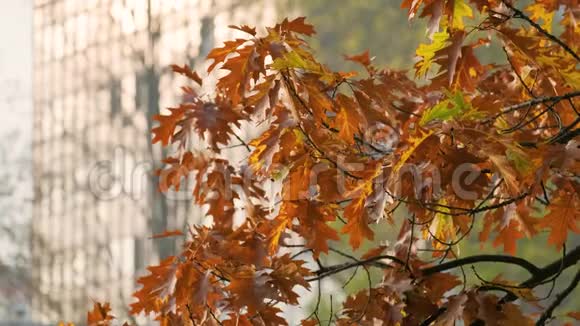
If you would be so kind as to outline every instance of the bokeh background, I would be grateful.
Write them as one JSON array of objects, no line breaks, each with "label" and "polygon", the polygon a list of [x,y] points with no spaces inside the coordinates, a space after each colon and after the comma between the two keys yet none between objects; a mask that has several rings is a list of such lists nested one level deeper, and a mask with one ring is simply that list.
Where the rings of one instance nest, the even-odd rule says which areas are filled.
[{"label": "bokeh background", "polygon": [[[188,64],[203,72],[207,66],[203,59],[212,48],[239,33],[226,27],[231,24],[270,25],[284,17],[306,16],[318,31],[311,43],[320,60],[336,70],[358,69],[343,60],[343,54],[353,55],[368,49],[378,65],[406,69],[412,68],[416,46],[426,38],[422,21],[409,22],[396,0],[342,1],[326,0],[0,0],[0,223],[0,325],[50,325],[61,320],[82,322],[92,300],[111,301],[117,316],[123,317],[135,286],[135,278],[145,272],[145,267],[172,253],[179,244],[172,240],[150,240],[150,236],[166,229],[180,229],[202,221],[203,212],[179,193],[164,197],[156,189],[154,172],[164,154],[158,146],[151,145],[152,116],[179,102],[179,87],[185,81],[171,73],[170,64]],[[342,285],[351,275],[341,275],[324,282],[337,300],[366,285],[366,275],[357,276],[343,289]],[[550,249],[539,248],[523,254],[529,257],[548,260],[555,255]],[[469,252],[481,250],[477,243],[467,243],[462,250]],[[382,226],[376,239],[387,238],[392,230]],[[480,272],[485,276],[498,272],[492,268]],[[325,298],[322,307],[329,310],[329,302]],[[300,313],[287,316],[299,321]],[[517,272],[503,271],[509,276]],[[487,59],[494,59],[493,50]]]}]

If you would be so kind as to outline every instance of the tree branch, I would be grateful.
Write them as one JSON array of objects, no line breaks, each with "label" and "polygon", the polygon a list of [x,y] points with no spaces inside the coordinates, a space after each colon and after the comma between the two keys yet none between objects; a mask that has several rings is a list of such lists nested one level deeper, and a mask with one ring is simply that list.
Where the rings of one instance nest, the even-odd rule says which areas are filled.
[{"label": "tree branch", "polygon": [[[580,245],[560,259],[551,263],[543,268],[539,269],[534,265],[533,269],[537,269],[533,272],[530,271],[532,275],[529,279],[518,286],[518,288],[523,287],[529,287],[537,284],[575,264],[580,260]],[[579,271],[570,286],[562,292],[544,313],[542,316],[546,315],[547,316],[544,320],[540,319],[536,325],[543,325],[553,311],[572,291],[576,287],[580,281],[580,271]],[[500,290],[508,293],[499,303],[503,303],[516,300],[518,297],[512,292],[504,288],[491,286],[485,286],[485,289],[480,287],[480,290]],[[438,310],[421,323],[422,326],[428,326],[447,310],[446,307],[440,307]],[[480,319],[472,324],[473,325],[480,325]],[[442,271],[433,269],[433,274]],[[425,275],[425,270],[423,270],[423,275]],[[451,261],[450,263],[457,262],[455,261]],[[433,267],[439,267],[440,265]]]},{"label": "tree branch", "polygon": [[580,91],[574,91],[559,96],[541,97],[536,98],[523,102],[505,107],[497,114],[490,119],[492,120],[504,114],[512,112],[519,109],[533,105],[549,102],[553,102],[557,103],[563,100],[569,99],[580,96]]},{"label": "tree branch", "polygon": [[[530,262],[522,258],[504,255],[476,255],[454,260],[433,266],[420,269],[420,275],[427,276],[453,269],[466,265],[477,263],[486,262],[505,263],[519,266],[525,269],[533,275],[538,275],[543,271]],[[389,259],[401,266],[406,266],[404,261],[396,257],[388,255],[381,255],[362,260],[357,260],[353,262],[334,265],[322,268],[315,272],[317,276],[306,280],[309,282],[320,280],[326,277],[349,269],[353,267],[370,265],[375,267],[384,268],[392,268],[392,266],[386,264],[382,265],[376,264],[377,260]]]},{"label": "tree branch", "polygon": [[[398,264],[404,267],[405,262],[398,258],[394,256],[388,255],[382,255],[373,257],[363,260],[358,260],[354,262],[350,263],[346,263],[335,265],[330,266],[322,268],[315,272],[317,276],[306,280],[309,282],[320,280],[326,277],[349,269],[353,267],[369,265],[377,266],[373,264],[380,260],[385,259],[389,259]],[[385,264],[382,268],[391,268],[391,266]]]},{"label": "tree branch", "polygon": [[503,263],[517,265],[527,270],[530,274],[534,275],[540,272],[540,268],[539,268],[530,262],[522,258],[518,257],[503,255],[475,255],[450,261],[437,265],[421,269],[421,273],[423,276],[427,276],[470,264],[485,262]]},{"label": "tree branch", "polygon": [[[528,279],[519,285],[525,287],[532,287],[544,281],[554,275],[576,264],[580,259],[580,246],[578,246],[563,257],[549,264],[542,268],[534,274]],[[502,298],[500,302],[504,303],[508,302],[515,301],[518,297],[514,295],[507,295]]]},{"label": "tree branch", "polygon": [[[533,287],[541,282],[575,264],[580,260],[580,245],[561,258],[542,268],[538,267],[532,263],[522,258],[518,257],[503,255],[475,255],[446,262],[441,264],[420,269],[420,275],[427,276],[471,264],[484,262],[503,263],[520,266],[528,271],[532,275],[529,279],[519,285],[519,287]],[[392,268],[392,266],[385,264],[377,264],[377,260],[388,259],[402,266],[406,266],[405,262],[397,257],[389,255],[381,255],[362,260],[356,260],[352,262],[324,267],[315,272],[316,276],[307,280],[307,282],[318,281],[326,277],[336,274],[354,267],[371,265],[372,266],[382,268]],[[518,298],[513,293],[505,295],[499,303],[504,303],[516,300]],[[357,259],[353,257],[348,256],[351,259]]]},{"label": "tree branch", "polygon": [[510,8],[514,13],[512,17],[525,20],[526,21],[539,32],[552,41],[556,43],[561,46],[564,50],[574,57],[580,63],[580,56],[571,49],[568,45],[558,38],[547,31],[526,15],[520,10],[516,8],[507,1],[506,0],[502,0],[503,4]]},{"label": "tree branch", "polygon": [[574,278],[567,288],[557,295],[556,298],[544,312],[541,316],[536,323],[537,326],[543,326],[552,316],[552,314],[556,307],[560,305],[567,296],[571,294],[580,282],[580,270],[578,270]]},{"label": "tree branch", "polygon": [[562,143],[566,143],[580,133],[580,129],[572,129],[575,127],[579,124],[580,124],[580,117],[577,117],[571,124],[564,128],[548,142],[551,143],[556,143],[554,142]]},{"label": "tree branch", "polygon": [[580,246],[578,246],[563,257],[555,261],[541,269],[540,271],[524,282],[522,285],[530,285],[538,283],[543,281],[562,270],[564,270],[580,261]]}]

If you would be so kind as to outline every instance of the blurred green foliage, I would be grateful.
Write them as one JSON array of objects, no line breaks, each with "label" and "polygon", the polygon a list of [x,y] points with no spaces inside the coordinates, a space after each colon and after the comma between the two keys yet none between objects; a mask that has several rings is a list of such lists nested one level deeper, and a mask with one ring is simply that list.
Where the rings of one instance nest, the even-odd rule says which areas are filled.
[{"label": "blurred green foliage", "polygon": [[317,33],[310,43],[321,61],[334,69],[351,70],[355,68],[353,64],[345,62],[342,55],[351,55],[358,54],[368,49],[371,55],[376,57],[374,63],[379,65],[400,68],[412,68],[416,46],[425,38],[425,26],[423,20],[408,21],[405,10],[400,8],[400,1],[384,0],[348,1],[325,0],[297,0],[288,2],[284,11],[306,16],[308,21],[315,26]]}]

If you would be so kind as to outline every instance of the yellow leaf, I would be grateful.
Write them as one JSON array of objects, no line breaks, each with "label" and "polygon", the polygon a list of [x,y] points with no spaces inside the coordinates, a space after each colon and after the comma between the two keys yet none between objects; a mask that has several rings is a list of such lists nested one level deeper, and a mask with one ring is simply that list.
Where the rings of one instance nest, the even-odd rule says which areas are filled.
[{"label": "yellow leaf", "polygon": [[473,12],[470,6],[464,2],[466,0],[454,0],[452,26],[454,29],[458,29],[463,30],[465,27],[463,20],[464,17],[473,18]]},{"label": "yellow leaf", "polygon": [[547,11],[543,4],[539,3],[535,3],[527,7],[526,10],[530,12],[531,14],[530,18],[537,22],[541,20],[541,25],[546,31],[551,32],[552,28],[552,24],[555,11]]},{"label": "yellow leaf", "polygon": [[573,68],[569,70],[564,70],[560,69],[559,71],[562,76],[565,80],[566,83],[570,86],[575,89],[580,89],[580,71]]},{"label": "yellow leaf", "polygon": [[422,77],[427,73],[431,66],[435,57],[435,53],[440,50],[446,47],[446,42],[449,38],[449,35],[445,29],[440,32],[433,33],[433,41],[429,44],[420,44],[416,51],[416,55],[422,59],[415,64],[416,74],[417,77]]},{"label": "yellow leaf", "polygon": [[[449,242],[455,242],[457,233],[452,216],[444,213],[449,213],[449,209],[443,206],[437,209],[441,212],[436,213],[430,225],[429,229],[430,233],[434,236],[433,247],[435,249],[444,249],[447,247],[439,241],[450,243]],[[446,200],[442,199],[438,203],[442,205],[446,205],[447,204]]]},{"label": "yellow leaf", "polygon": [[275,59],[271,66],[272,69],[281,70],[292,68],[297,68],[307,70],[305,71],[317,72],[321,71],[320,66],[316,63],[309,60],[303,57],[296,51],[287,52],[283,57]]},{"label": "yellow leaf", "polygon": [[393,173],[397,173],[400,169],[414,152],[421,144],[423,142],[433,134],[433,131],[429,130],[428,132],[420,132],[420,137],[412,139],[412,143],[410,147],[406,150],[405,150],[401,156],[401,157],[395,166],[393,170]]},{"label": "yellow leaf", "polygon": [[286,229],[287,225],[291,222],[291,218],[285,215],[279,215],[273,222],[274,225],[271,231],[268,241],[268,251],[270,254],[274,254],[278,247],[280,239],[282,235]]}]

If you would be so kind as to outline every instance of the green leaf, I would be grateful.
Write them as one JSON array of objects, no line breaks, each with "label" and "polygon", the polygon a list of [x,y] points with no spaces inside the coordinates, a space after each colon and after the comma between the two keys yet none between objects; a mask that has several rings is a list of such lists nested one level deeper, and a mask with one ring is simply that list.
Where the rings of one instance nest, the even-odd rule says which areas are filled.
[{"label": "green leaf", "polygon": [[518,149],[506,149],[506,156],[510,162],[511,161],[518,172],[526,174],[526,173],[531,172],[532,167],[533,167],[528,156],[522,151]]},{"label": "green leaf", "polygon": [[471,103],[466,102],[462,92],[458,91],[454,93],[448,93],[447,96],[448,98],[438,103],[430,109],[424,113],[420,121],[420,125],[423,126],[434,120],[445,121],[450,120],[459,116],[463,116],[467,112],[472,110]]},{"label": "green leaf", "polygon": [[306,59],[301,56],[295,51],[285,53],[283,57],[275,59],[273,63],[271,64],[271,68],[277,70],[282,70],[286,69],[295,68],[303,69],[309,71],[319,71],[320,69],[319,65],[311,61]]}]

